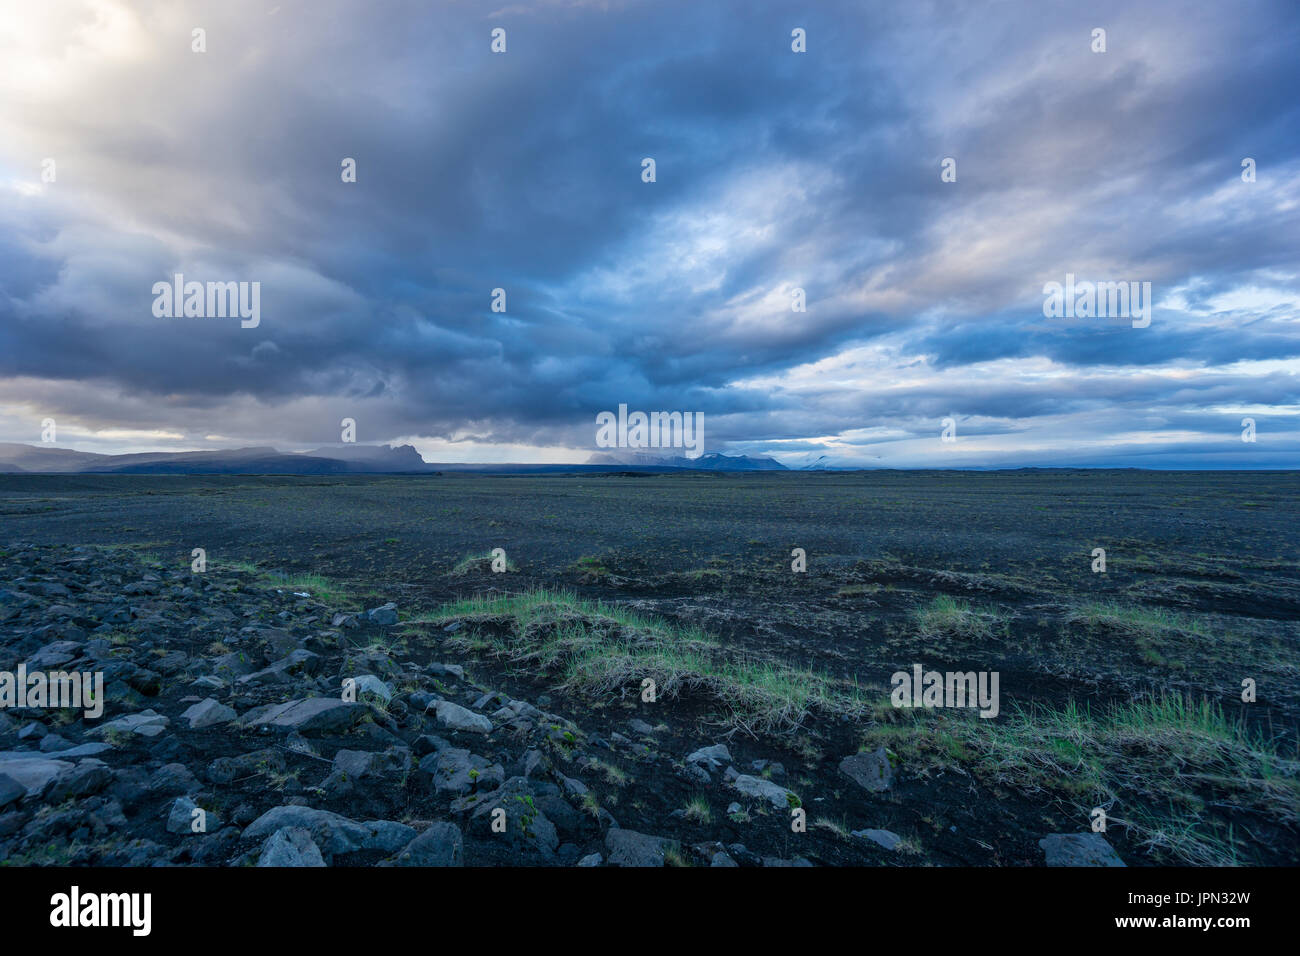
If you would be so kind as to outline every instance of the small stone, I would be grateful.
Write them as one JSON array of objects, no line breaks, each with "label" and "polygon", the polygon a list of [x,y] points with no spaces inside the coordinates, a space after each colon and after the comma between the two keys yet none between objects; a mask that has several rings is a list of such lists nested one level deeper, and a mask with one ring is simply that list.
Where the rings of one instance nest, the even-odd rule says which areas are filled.
[{"label": "small stone", "polygon": [[712,784],[712,779],[705,768],[696,762],[691,764],[686,764],[679,772],[680,777],[690,783],[700,786],[708,786]]},{"label": "small stone", "polygon": [[492,731],[493,726],[490,720],[484,716],[452,702],[443,700],[438,702],[436,706],[435,715],[438,726],[447,729],[480,734],[488,734]]},{"label": "small stone", "polygon": [[[182,796],[175,799],[169,811],[166,827],[167,832],[174,834],[188,834],[194,832],[194,823],[198,818],[194,812],[199,809],[190,797]],[[198,832],[205,832],[212,821],[208,820],[206,812],[203,816],[204,822],[204,831]]]},{"label": "small stone", "polygon": [[460,665],[436,663],[430,663],[427,668],[427,671],[430,675],[440,677],[450,676],[458,680],[464,680],[464,670]]},{"label": "small stone", "polygon": [[894,850],[901,841],[901,837],[889,831],[880,829],[866,829],[852,832],[852,836],[870,840],[889,850]]},{"label": "small stone", "polygon": [[502,784],[505,778],[504,771],[500,764],[495,764],[464,749],[449,747],[425,757],[420,764],[420,770],[431,777],[435,791],[463,795],[477,788],[492,789]]},{"label": "small stone", "polygon": [[75,746],[59,752],[60,759],[74,759],[84,757],[95,756],[113,749],[109,743],[92,742]]},{"label": "small stone", "polygon": [[463,838],[459,827],[449,822],[438,822],[433,824],[423,833],[410,842],[397,857],[396,863],[400,866],[440,867],[457,867],[463,865]]},{"label": "small stone", "polygon": [[363,843],[363,849],[370,850],[378,850],[389,853],[402,849],[418,836],[417,831],[410,826],[393,821],[368,821],[363,825],[371,829],[372,837]]},{"label": "small stone", "polygon": [[1047,866],[1076,867],[1122,867],[1127,866],[1100,833],[1088,832],[1086,833],[1058,834],[1049,835],[1038,842],[1040,847],[1044,848]]},{"label": "small stone", "polygon": [[233,708],[221,704],[213,698],[208,698],[198,703],[194,704],[181,714],[181,718],[187,720],[191,729],[200,729],[229,723],[237,718],[237,713]]},{"label": "small stone", "polygon": [[42,739],[50,732],[41,723],[33,721],[21,728],[18,732],[17,737],[19,741],[26,742],[34,742]]},{"label": "small stone", "polygon": [[568,795],[576,797],[584,797],[589,791],[587,786],[579,780],[560,774],[557,770],[557,775],[563,788]]},{"label": "small stone", "polygon": [[732,758],[725,744],[717,744],[710,747],[698,749],[686,757],[686,764],[698,764],[702,763],[707,765],[707,769],[715,771],[724,765],[731,762]]},{"label": "small stone", "polygon": [[[98,793],[113,781],[113,772],[104,762],[94,758],[81,759],[72,769],[64,770],[47,782],[41,791],[41,798],[49,804],[57,804],[69,799],[85,797]],[[9,771],[8,766],[0,765],[4,770]]]},{"label": "small stone", "polygon": [[122,733],[128,733],[150,738],[158,736],[164,732],[169,722],[168,718],[158,714],[150,708],[139,713],[124,716],[97,727],[89,733],[94,734],[102,734],[112,731]]},{"label": "small stone", "polygon": [[332,856],[353,853],[362,848],[374,835],[370,829],[350,819],[329,811],[291,804],[287,804],[265,812],[245,829],[242,835],[243,839],[257,839],[267,836],[284,827],[301,827],[312,832],[313,836]]},{"label": "small stone", "polygon": [[665,853],[670,849],[677,850],[681,845],[675,840],[649,835],[623,829],[610,829],[606,835],[606,846],[609,852],[609,865],[628,867],[662,867],[665,863]]},{"label": "small stone", "polygon": [[147,784],[150,792],[159,795],[180,795],[197,791],[199,787],[198,781],[187,767],[180,763],[170,763],[159,768],[150,777]]},{"label": "small stone", "polygon": [[344,732],[356,724],[367,711],[365,706],[335,698],[306,698],[257,708],[245,714],[239,722],[244,727],[264,727],[272,731],[288,733],[294,731],[303,734],[331,734]]},{"label": "small stone", "polygon": [[0,809],[18,801],[27,794],[27,788],[5,774],[0,773]]},{"label": "small stone", "polygon": [[392,626],[398,624],[397,604],[390,602],[367,612],[367,618],[372,623],[381,626]]},{"label": "small stone", "polygon": [[839,765],[840,770],[865,789],[872,792],[881,792],[889,789],[893,779],[893,770],[886,751],[883,746],[872,753],[860,753],[844,758]]},{"label": "small stone", "polygon": [[300,827],[285,827],[278,830],[267,839],[257,864],[258,867],[325,867],[326,863],[319,848],[314,841],[309,831]]},{"label": "small stone", "polygon": [[732,782],[732,786],[748,796],[765,800],[775,808],[784,810],[796,807],[800,805],[798,798],[793,792],[770,781],[747,775],[740,775]]},{"label": "small stone", "polygon": [[384,682],[374,675],[363,674],[353,678],[355,690],[358,700],[364,694],[371,695],[380,699],[386,704],[393,698],[393,691]]}]

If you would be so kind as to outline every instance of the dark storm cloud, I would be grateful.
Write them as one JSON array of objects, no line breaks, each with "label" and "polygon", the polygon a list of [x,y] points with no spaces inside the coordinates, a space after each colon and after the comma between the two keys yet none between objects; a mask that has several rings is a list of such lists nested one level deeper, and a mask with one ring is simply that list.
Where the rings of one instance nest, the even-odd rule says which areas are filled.
[{"label": "dark storm cloud", "polygon": [[[4,42],[9,108],[0,125],[0,396],[4,437],[26,441],[26,418],[47,409],[86,429],[176,433],[195,441],[333,441],[341,415],[362,420],[364,440],[468,438],[487,444],[590,448],[594,413],[618,407],[703,410],[711,446],[798,457],[931,438],[951,413],[978,436],[1021,436],[1021,461],[1062,456],[1062,431],[1090,446],[1154,407],[1200,429],[1246,408],[1272,409],[1294,451],[1300,254],[1296,47],[1300,22],[1287,2],[1190,5],[1007,3],[967,10],[937,3],[875,10],[855,4],[538,3],[504,7],[394,2],[368,7],[338,3],[66,3],[15,24]],[[1157,306],[1151,327],[1055,321],[1042,316],[1042,285],[1065,277],[1151,281]],[[154,318],[151,286],[179,271],[191,279],[261,282],[263,322],[253,330],[223,320]],[[1199,446],[1155,437],[1143,455],[1193,462]],[[948,460],[932,447],[894,447],[907,463]],[[1259,182],[1240,182],[1241,157],[1258,160]],[[490,52],[489,30],[507,29],[508,53]],[[959,181],[940,183],[939,162],[955,156]],[[358,183],[339,182],[342,158],[357,159]],[[207,29],[208,53],[190,52],[192,27]],[[808,53],[790,52],[794,26],[808,29]],[[58,160],[57,183],[39,183],[43,158]],[[644,156],[658,161],[658,182],[639,181]],[[489,311],[491,289],[507,290],[507,313]],[[794,287],[807,289],[808,312],[789,311]],[[988,463],[1014,459],[1014,450],[985,445]],[[1107,29],[1107,53],[1088,49],[1096,26]]]}]

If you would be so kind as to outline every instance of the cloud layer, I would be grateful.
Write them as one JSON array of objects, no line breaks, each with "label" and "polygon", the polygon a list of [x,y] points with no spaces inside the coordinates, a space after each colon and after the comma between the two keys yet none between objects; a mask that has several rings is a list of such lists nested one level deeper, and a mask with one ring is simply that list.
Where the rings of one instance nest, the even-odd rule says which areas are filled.
[{"label": "cloud layer", "polygon": [[[60,444],[106,452],[262,444],[307,448],[338,440],[341,418],[357,420],[359,441],[412,441],[432,460],[583,460],[594,450],[595,414],[618,407],[704,412],[709,450],[874,466],[1132,465],[1146,467],[1295,467],[1300,464],[1300,69],[1300,20],[1289,0],[1232,4],[1007,2],[963,11],[954,4],[539,2],[494,9],[479,3],[61,1],[0,6],[0,441],[39,441],[42,418],[58,420]],[[262,322],[253,330],[226,319],[156,319],[151,286],[179,272],[194,280],[261,282]],[[1043,317],[1043,285],[1082,279],[1150,281],[1155,303],[1152,323]],[[807,53],[791,51],[793,28],[807,30]],[[341,182],[342,159],[356,159],[357,182]],[[657,182],[642,182],[643,158],[655,158]],[[957,441],[941,442],[942,419],[955,420]],[[496,27],[506,30],[506,53],[489,49]],[[1240,440],[1245,417],[1255,419],[1257,442]],[[956,182],[941,182],[941,163],[955,158]],[[506,312],[490,310],[495,288],[506,290]],[[1242,182],[1243,158],[1256,161],[1256,181]],[[805,290],[807,311],[791,311],[793,290]],[[1097,27],[1106,30],[1106,52],[1092,52]],[[190,49],[201,26],[207,52]]]}]

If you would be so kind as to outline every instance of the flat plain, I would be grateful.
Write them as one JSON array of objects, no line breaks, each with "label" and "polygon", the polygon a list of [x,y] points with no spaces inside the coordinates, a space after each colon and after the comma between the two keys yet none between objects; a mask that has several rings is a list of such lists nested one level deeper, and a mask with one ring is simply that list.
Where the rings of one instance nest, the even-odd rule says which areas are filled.
[{"label": "flat plain", "polygon": [[[328,659],[321,689],[356,662],[331,644],[341,634],[366,646],[367,666],[399,691],[403,707],[379,715],[393,747],[412,746],[420,766],[426,731],[402,669],[463,665],[467,687],[438,686],[438,693],[468,706],[484,687],[555,712],[576,728],[555,747],[539,746],[555,778],[585,781],[568,795],[579,815],[541,845],[510,843],[465,823],[464,862],[485,865],[567,862],[610,850],[609,825],[673,841],[668,862],[791,860],[844,865],[1042,865],[1047,835],[1090,833],[1099,808],[1108,822],[1102,836],[1128,865],[1300,863],[1300,518],[1300,476],[1293,472],[1215,473],[1116,471],[887,472],[337,477],[0,476],[0,586],[30,602],[0,627],[7,668],[50,638],[37,584],[57,582],[68,559],[97,594],[145,578],[207,594],[257,594],[236,624],[286,628]],[[353,819],[400,819],[415,827],[473,812],[451,801],[494,794],[485,785],[441,789],[436,764],[381,788],[321,786],[337,749],[361,748],[353,732],[315,742],[316,752],[270,773],[290,794]],[[109,634],[122,655],[135,646],[188,661],[109,717],[148,707],[172,717],[209,693],[190,687],[237,629],[178,601],[118,626],[83,620],[84,638]],[[207,799],[240,819],[278,804],[265,779],[234,793],[204,781],[205,766],[266,745],[226,734],[176,743],[159,755],[148,740],[116,741],[116,756],[154,772],[168,762],[190,765]],[[973,709],[894,707],[890,675],[916,666],[939,671],[999,673],[999,716],[981,720]],[[82,856],[43,858],[17,829],[8,846],[12,862],[141,862],[102,846]],[[303,696],[301,687],[250,690],[234,682],[211,696],[237,710]],[[191,860],[145,802],[123,810],[162,851]],[[887,786],[871,790],[841,766],[857,754],[886,760]],[[244,859],[252,827],[234,828],[211,863]],[[736,790],[736,773],[780,787],[788,807],[758,791]],[[364,612],[393,601],[399,623],[378,628]],[[690,755],[722,742],[734,771]],[[526,759],[495,740],[482,766]],[[331,627],[338,614],[358,616],[354,632]],[[191,573],[192,549],[205,549],[206,571]],[[503,548],[508,570],[493,572],[490,553]],[[642,699],[645,676],[657,680],[657,699]],[[806,554],[806,572],[792,571],[795,548]],[[862,833],[886,830],[890,847]],[[791,829],[800,808],[808,831]]]}]

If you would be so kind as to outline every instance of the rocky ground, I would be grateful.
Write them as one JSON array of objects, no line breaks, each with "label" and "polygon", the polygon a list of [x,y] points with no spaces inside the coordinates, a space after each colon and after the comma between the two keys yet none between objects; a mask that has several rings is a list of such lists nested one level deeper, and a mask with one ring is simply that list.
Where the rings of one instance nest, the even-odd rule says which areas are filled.
[{"label": "rocky ground", "polygon": [[[870,804],[887,805],[895,774],[886,750],[831,756],[828,779],[799,787],[778,760],[762,757],[764,742],[685,737],[640,717],[603,719],[599,731],[574,721],[549,694],[523,701],[477,678],[449,650],[466,621],[439,622],[435,637],[398,641],[399,611],[391,602],[355,612],[305,592],[265,586],[250,573],[169,569],[124,549],[19,546],[0,557],[0,669],[103,673],[105,710],[98,720],[72,710],[28,709],[0,712],[0,857],[7,864],[289,866],[354,865],[802,866],[817,863],[881,863],[916,852],[909,838],[870,823]],[[1046,839],[1039,861],[1119,863],[1102,836],[1083,833]],[[800,809],[809,820],[833,790],[859,811],[860,825],[833,832],[799,832]],[[664,795],[692,795],[673,809]]]},{"label": "rocky ground", "polygon": [[[445,859],[490,866],[627,862],[931,866],[1020,866],[1121,859],[1126,865],[1300,864],[1300,550],[1295,532],[1300,479],[1289,473],[880,473],[853,474],[363,478],[16,476],[0,478],[0,677],[20,667],[102,672],[108,686],[101,720],[70,711],[0,708],[0,860],[6,863],[230,864],[317,859],[343,865]],[[888,699],[890,674],[916,665],[1001,674],[1001,713],[990,721],[959,710],[896,710]],[[508,556],[506,573],[492,572],[485,554],[500,546]],[[642,700],[640,681],[657,677],[658,699]],[[792,572],[792,549],[806,551],[807,572]],[[206,570],[191,571],[192,549],[206,549]],[[1106,573],[1093,570],[1095,547],[1107,550]],[[1104,833],[1089,832],[1098,808],[1110,824]]]}]

